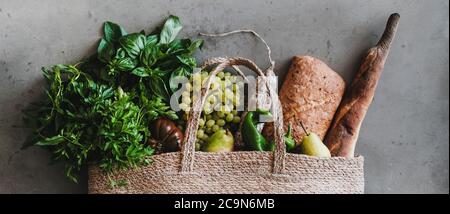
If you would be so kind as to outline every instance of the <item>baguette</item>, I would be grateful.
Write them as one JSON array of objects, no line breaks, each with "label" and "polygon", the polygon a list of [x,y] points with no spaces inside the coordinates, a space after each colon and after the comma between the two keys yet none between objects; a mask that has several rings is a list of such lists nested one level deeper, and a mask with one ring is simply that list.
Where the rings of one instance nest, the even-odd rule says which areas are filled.
[{"label": "baguette", "polygon": [[390,49],[390,45],[395,35],[400,17],[396,12],[390,16],[385,30],[380,40],[377,45],[369,50],[350,86],[344,97],[336,114],[332,125],[325,139],[325,143],[333,156],[350,157],[354,157],[354,152],[362,122],[373,99],[378,81],[382,72]]}]

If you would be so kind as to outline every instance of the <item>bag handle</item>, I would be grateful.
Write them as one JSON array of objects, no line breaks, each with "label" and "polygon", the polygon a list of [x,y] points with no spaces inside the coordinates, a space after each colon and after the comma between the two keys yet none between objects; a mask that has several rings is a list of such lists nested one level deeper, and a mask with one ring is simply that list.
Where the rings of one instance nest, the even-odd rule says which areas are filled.
[{"label": "bag handle", "polygon": [[[270,66],[266,69],[265,74],[269,76],[272,75],[274,75],[273,69],[275,68],[275,61],[272,59],[271,54],[271,49],[267,42],[256,32],[253,30],[245,29],[241,29],[243,30],[236,30],[223,33],[214,34],[208,33],[200,33],[198,34],[202,36],[213,37],[222,37],[234,34],[241,33],[248,33],[252,34],[258,38],[264,45],[266,47],[268,59],[270,64]],[[239,71],[241,70],[237,69],[238,72],[241,72]],[[234,65],[233,68],[235,68],[236,69]]]},{"label": "bag handle", "polygon": [[[264,72],[265,75],[269,77],[271,76],[275,76],[274,70],[275,66],[275,61],[272,59],[271,54],[271,49],[267,42],[256,32],[254,30],[246,29],[237,29],[239,30],[228,31],[230,32],[218,33],[200,33],[198,34],[202,36],[213,37],[223,37],[241,33],[247,33],[251,34],[261,41],[264,45],[267,51],[267,55],[268,59],[270,65],[269,66]],[[268,88],[262,87],[263,88],[258,87],[258,93],[263,96],[256,100],[257,104],[257,106],[262,106],[265,108],[269,108],[267,107],[271,104],[266,101],[270,100],[268,92]],[[231,67],[246,80],[246,78],[243,74],[243,73],[239,68],[238,66],[234,65]],[[260,128],[262,128],[258,130],[262,130],[263,124]]]},{"label": "bag handle", "polygon": [[223,70],[227,67],[240,66],[244,66],[255,72],[259,76],[262,78],[263,84],[265,84],[269,93],[269,98],[271,99],[273,112],[272,113],[274,120],[274,138],[276,147],[274,152],[273,163],[273,173],[278,174],[283,173],[286,150],[283,135],[284,135],[283,120],[283,115],[280,101],[277,93],[271,86],[267,80],[266,76],[262,70],[253,62],[245,58],[238,57],[234,58],[214,58],[206,61],[204,66],[217,65],[210,73],[205,85],[201,89],[201,96],[193,101],[193,106],[190,111],[181,152],[181,173],[192,172],[195,159],[195,145],[196,135],[202,110],[210,87],[211,81],[217,74],[218,72]]}]

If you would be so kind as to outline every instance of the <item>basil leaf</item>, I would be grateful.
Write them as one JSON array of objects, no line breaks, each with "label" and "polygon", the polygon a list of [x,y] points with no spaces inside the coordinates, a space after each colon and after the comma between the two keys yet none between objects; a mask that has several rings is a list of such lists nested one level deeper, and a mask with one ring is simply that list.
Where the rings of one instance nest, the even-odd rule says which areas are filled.
[{"label": "basil leaf", "polygon": [[183,64],[189,67],[194,67],[196,66],[196,62],[195,58],[191,57],[190,55],[184,54],[182,55],[180,55],[176,56],[179,61]]},{"label": "basil leaf", "polygon": [[167,102],[168,101],[170,96],[165,84],[162,78],[157,75],[153,75],[152,74],[151,79],[150,87],[154,95],[163,99]]},{"label": "basil leaf", "polygon": [[165,117],[172,120],[177,120],[178,118],[177,114],[166,104],[162,98],[158,97],[153,97],[153,98],[149,100],[145,95],[141,95],[142,97],[143,102],[143,106],[147,113],[150,121],[152,121],[158,118],[159,117]]},{"label": "basil leaf", "polygon": [[169,86],[171,90],[172,93],[176,92],[179,88],[179,81],[177,81],[177,78],[183,77],[187,77],[192,72],[189,72],[186,68],[182,67],[179,67],[178,69],[172,72],[169,81]]},{"label": "basil leaf", "polygon": [[113,44],[105,40],[106,39],[101,39],[97,49],[98,57],[99,60],[103,62],[109,62],[114,55],[114,48]]},{"label": "basil leaf", "polygon": [[195,40],[193,43],[190,39],[186,39],[178,40],[177,39],[175,40],[169,44],[168,43],[167,53],[174,54],[182,53],[191,54],[197,49],[202,47],[204,41],[199,39],[200,40]]},{"label": "basil leaf", "polygon": [[195,50],[199,48],[201,49],[203,45],[204,41],[200,39],[198,39],[191,43],[187,49],[189,52],[190,53],[194,52]]},{"label": "basil leaf", "polygon": [[120,38],[119,42],[121,46],[127,53],[130,57],[135,58],[139,55],[141,50],[145,47],[146,40],[145,36],[139,33],[132,33],[134,34],[129,34]]},{"label": "basil leaf", "polygon": [[171,15],[165,23],[162,30],[161,29],[160,38],[159,44],[168,44],[174,40],[182,28],[181,24],[178,17]]},{"label": "basil leaf", "polygon": [[158,39],[158,35],[148,35],[146,38],[146,46],[149,45],[153,45],[157,44]]},{"label": "basil leaf", "polygon": [[126,56],[126,51],[124,49],[120,48],[118,48],[116,52],[116,54],[115,58],[125,58]]},{"label": "basil leaf", "polygon": [[182,51],[186,50],[186,46],[187,48],[189,46],[191,42],[190,39],[175,39],[175,40],[171,42],[171,43],[167,45],[168,47],[166,51],[166,52],[171,54],[175,54]]},{"label": "basil leaf", "polygon": [[122,71],[128,71],[133,69],[137,65],[137,61],[134,59],[127,57],[126,58],[118,59],[117,64],[117,68]]},{"label": "basil leaf", "polygon": [[146,77],[150,76],[150,75],[146,68],[142,67],[138,67],[134,69],[133,69],[131,73],[137,76],[142,77]]},{"label": "basil leaf", "polygon": [[108,21],[104,23],[104,39],[110,43],[118,41],[120,37],[121,37],[127,34],[123,28],[116,24]]},{"label": "basil leaf", "polygon": [[141,63],[149,67],[157,63],[155,62],[166,55],[160,50],[160,47],[152,44],[148,44],[141,53],[140,57]]},{"label": "basil leaf", "polygon": [[108,74],[114,76],[120,72],[118,71],[127,71],[131,70],[136,67],[138,61],[129,57],[124,57],[126,58],[116,58],[109,62],[108,67],[107,65],[108,73]]},{"label": "basil leaf", "polygon": [[166,57],[166,58],[159,60],[155,66],[162,70],[169,71],[177,69],[180,65],[181,64],[179,60],[175,57]]}]

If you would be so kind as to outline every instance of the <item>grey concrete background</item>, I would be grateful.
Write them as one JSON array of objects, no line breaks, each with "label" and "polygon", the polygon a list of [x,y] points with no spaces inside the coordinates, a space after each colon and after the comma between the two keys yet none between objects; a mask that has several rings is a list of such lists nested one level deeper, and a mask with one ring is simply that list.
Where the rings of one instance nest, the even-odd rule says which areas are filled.
[{"label": "grey concrete background", "polygon": [[[42,81],[40,67],[60,63],[72,63],[95,50],[103,21],[110,20],[121,24],[129,31],[150,30],[157,26],[171,13],[180,16],[184,26],[183,34],[194,37],[198,31],[219,32],[242,28],[254,29],[262,35],[272,47],[277,66],[276,73],[283,79],[291,56],[308,54],[322,59],[349,81],[359,64],[361,57],[367,49],[376,43],[391,12],[399,12],[402,16],[398,34],[395,40],[375,97],[362,127],[357,152],[365,156],[366,193],[449,193],[449,2],[445,0],[394,0],[390,1],[348,0],[301,0],[200,1],[196,0],[172,1],[104,1],[98,1],[0,0],[0,193],[85,193],[87,189],[85,178],[78,184],[73,184],[64,177],[61,165],[49,165],[49,153],[39,148],[33,148],[23,151],[19,149],[28,131],[21,128],[22,124],[20,110],[42,93]],[[265,51],[261,44],[249,36],[234,36],[218,40],[207,39],[204,50],[198,53],[199,60],[214,56],[243,56],[255,59],[260,66],[266,66]]]}]

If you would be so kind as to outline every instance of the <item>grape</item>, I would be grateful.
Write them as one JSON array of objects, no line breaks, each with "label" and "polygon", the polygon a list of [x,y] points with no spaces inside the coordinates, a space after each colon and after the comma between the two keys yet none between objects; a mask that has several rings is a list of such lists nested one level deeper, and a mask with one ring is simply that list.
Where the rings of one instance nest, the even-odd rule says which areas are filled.
[{"label": "grape", "polygon": [[213,115],[212,118],[213,120],[218,121],[216,120],[220,119],[218,115],[215,113],[213,114],[211,115]]},{"label": "grape", "polygon": [[225,81],[225,85],[227,88],[231,88],[233,84],[230,79],[229,77],[225,77],[224,83]]},{"label": "grape", "polygon": [[232,100],[234,98],[234,94],[231,90],[227,88],[226,90],[225,88],[225,97],[230,100]]},{"label": "grape", "polygon": [[179,103],[180,110],[181,108],[184,112],[188,107],[189,106],[185,103],[181,103],[180,105]]},{"label": "grape", "polygon": [[223,104],[225,104],[223,107],[223,111],[227,113],[231,113],[231,112],[233,109],[234,108],[232,103],[231,101],[227,101]]},{"label": "grape", "polygon": [[191,99],[188,97],[183,97],[182,99],[182,103],[184,103],[188,105],[191,103]]},{"label": "grape", "polygon": [[201,149],[201,144],[198,142],[196,142],[195,145],[195,150],[198,151]]},{"label": "grape", "polygon": [[207,127],[212,127],[215,123],[215,121],[211,119],[207,121],[206,124]]},{"label": "grape", "polygon": [[240,117],[238,116],[234,116],[232,120],[233,123],[239,123],[240,121]]},{"label": "grape", "polygon": [[187,82],[185,86],[187,90],[188,91],[190,91],[188,92],[192,91],[192,84],[188,82],[188,84]]},{"label": "grape", "polygon": [[203,79],[207,79],[209,75],[206,71],[202,71],[201,74],[201,78]]},{"label": "grape", "polygon": [[204,109],[204,113],[207,114],[207,115],[212,113],[213,111],[213,109],[211,108],[206,108],[208,109]]},{"label": "grape", "polygon": [[225,90],[226,88],[226,86],[225,81],[221,81],[220,84],[220,88],[221,90]]},{"label": "grape", "polygon": [[225,120],[228,122],[234,121],[233,120],[234,117],[233,114],[229,113],[231,114],[227,114]]},{"label": "grape", "polygon": [[205,124],[205,120],[203,119],[199,119],[199,125],[200,127],[204,127]]},{"label": "grape", "polygon": [[200,129],[201,130],[198,130],[196,135],[197,137],[198,138],[202,139],[204,135],[204,130]]},{"label": "grape", "polygon": [[223,71],[221,71],[217,73],[217,77],[221,78],[221,79],[225,76]]},{"label": "grape", "polygon": [[215,132],[219,130],[221,128],[217,125],[213,125],[212,127],[212,131]]},{"label": "grape", "polygon": [[204,134],[202,138],[203,141],[207,141],[209,136],[206,134]]},{"label": "grape", "polygon": [[224,126],[226,122],[224,121],[226,120],[220,119],[218,120],[217,121],[217,125],[222,126]]},{"label": "grape", "polygon": [[219,99],[219,101],[222,101],[223,99],[224,93],[223,95],[223,90],[221,89],[217,89],[215,93],[215,94]]},{"label": "grape", "polygon": [[207,114],[209,115],[206,115],[206,120],[208,120],[212,119],[212,115],[211,114]]},{"label": "grape", "polygon": [[205,133],[210,134],[212,133],[212,131],[211,127],[207,127],[205,130]]},{"label": "grape", "polygon": [[210,104],[214,104],[216,101],[216,97],[213,95],[209,95],[211,96],[208,96],[207,100]]},{"label": "grape", "polygon": [[190,97],[190,93],[187,91],[183,91],[181,95],[182,95],[183,99],[185,97]]},{"label": "grape", "polygon": [[212,82],[210,86],[210,88],[214,90],[219,88],[220,87],[220,83],[216,82]]},{"label": "grape", "polygon": [[[236,84],[237,77],[228,72],[221,71],[214,77],[210,76],[208,72],[203,71],[192,75],[190,77],[191,82],[186,83],[185,89],[182,93],[180,108],[186,112],[183,116],[184,124],[188,116],[187,111],[189,111],[193,102],[200,96],[199,92],[208,79],[212,77],[210,87],[211,91],[206,98],[203,108],[202,116],[199,120],[199,128],[196,137],[196,149],[208,140],[210,135],[222,130],[230,129],[236,126],[231,123],[240,123],[240,113],[236,109],[240,102],[240,95],[243,85]],[[180,123],[179,125],[184,125]]]},{"label": "grape", "polygon": [[213,110],[210,104],[209,103],[205,103],[203,110],[204,110],[204,113],[208,115],[212,113],[213,111]]},{"label": "grape", "polygon": [[219,118],[224,118],[225,117],[225,113],[222,111],[218,111],[217,114]]}]

